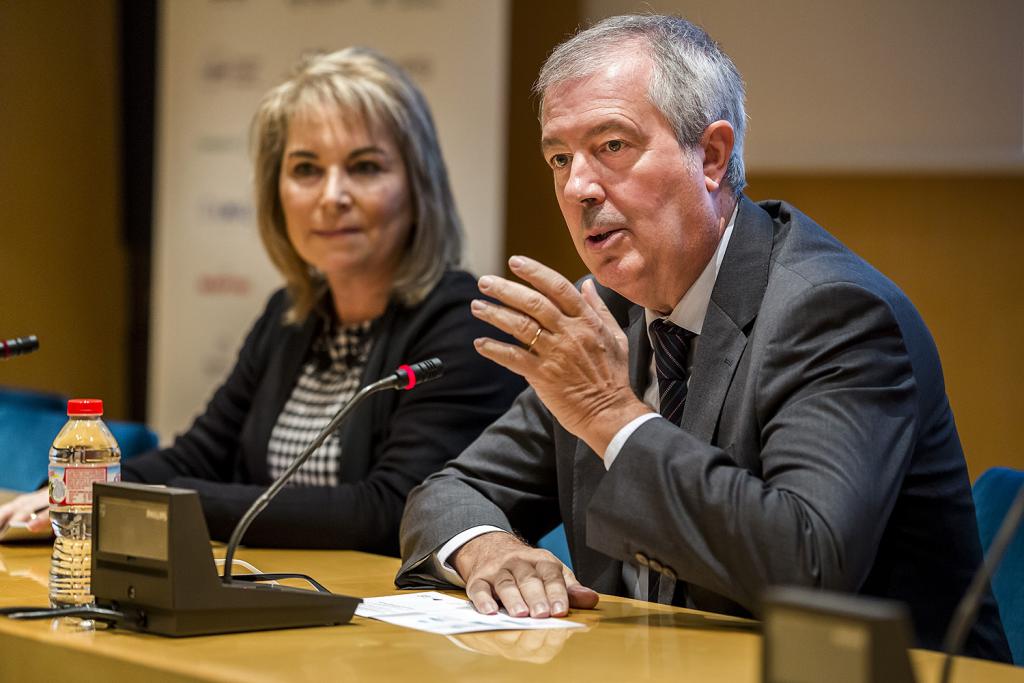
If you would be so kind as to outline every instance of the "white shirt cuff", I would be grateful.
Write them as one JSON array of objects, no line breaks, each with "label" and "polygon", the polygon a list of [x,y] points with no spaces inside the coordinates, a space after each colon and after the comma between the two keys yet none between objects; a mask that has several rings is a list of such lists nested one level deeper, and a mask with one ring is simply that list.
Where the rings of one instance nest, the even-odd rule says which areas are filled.
[{"label": "white shirt cuff", "polygon": [[603,460],[606,470],[610,469],[614,461],[618,456],[621,449],[632,433],[644,423],[653,418],[660,417],[659,413],[651,412],[635,418],[624,426],[618,431],[610,442],[605,452]]},{"label": "white shirt cuff", "polygon": [[464,587],[465,583],[454,568],[448,564],[448,558],[459,548],[477,536],[496,531],[506,533],[504,529],[489,525],[480,525],[466,530],[456,535],[443,545],[435,554],[435,566],[445,579],[454,585]]}]

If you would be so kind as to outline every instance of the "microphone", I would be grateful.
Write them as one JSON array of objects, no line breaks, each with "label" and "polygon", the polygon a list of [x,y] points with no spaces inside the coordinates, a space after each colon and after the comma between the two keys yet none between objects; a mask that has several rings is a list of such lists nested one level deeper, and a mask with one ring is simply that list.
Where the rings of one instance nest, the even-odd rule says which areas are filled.
[{"label": "microphone", "polygon": [[344,406],[337,413],[312,442],[250,507],[239,521],[232,533],[226,550],[223,579],[225,583],[232,583],[231,569],[236,548],[253,520],[270,502],[287,482],[302,465],[343,422],[352,410],[370,395],[385,390],[410,390],[419,385],[440,378],[443,373],[442,361],[436,357],[410,365],[402,365],[392,374],[364,387]]},{"label": "microphone", "polygon": [[429,382],[441,377],[443,373],[442,362],[437,358],[433,358],[411,365],[401,365],[394,374],[383,380],[389,383],[386,388],[391,388],[403,390],[410,390],[418,384]]},{"label": "microphone", "polygon": [[27,354],[38,350],[39,346],[39,342],[36,335],[29,335],[29,336],[4,340],[0,340],[0,359],[6,359],[15,356]]}]

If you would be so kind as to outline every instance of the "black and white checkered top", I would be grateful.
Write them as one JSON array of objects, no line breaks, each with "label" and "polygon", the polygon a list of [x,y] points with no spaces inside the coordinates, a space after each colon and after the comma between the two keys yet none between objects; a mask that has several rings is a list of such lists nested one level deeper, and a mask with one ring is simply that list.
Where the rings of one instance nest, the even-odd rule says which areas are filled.
[{"label": "black and white checkered top", "polygon": [[[354,325],[324,325],[324,332],[317,336],[292,392],[272,431],[268,446],[268,467],[270,476],[276,479],[312,441],[342,407],[357,394],[372,342],[371,321]],[[317,449],[289,482],[293,486],[337,486],[341,454],[340,434],[337,430]]]}]

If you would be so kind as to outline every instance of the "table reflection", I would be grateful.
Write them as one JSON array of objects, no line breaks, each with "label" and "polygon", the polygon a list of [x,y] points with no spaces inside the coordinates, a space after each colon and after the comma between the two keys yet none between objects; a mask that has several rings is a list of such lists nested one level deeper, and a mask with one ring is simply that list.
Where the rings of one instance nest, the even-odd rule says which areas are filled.
[{"label": "table reflection", "polygon": [[462,649],[485,655],[499,656],[509,660],[540,664],[549,662],[559,654],[570,637],[580,632],[587,632],[591,627],[585,628],[566,628],[535,630],[490,631],[469,633],[448,636],[449,640]]}]

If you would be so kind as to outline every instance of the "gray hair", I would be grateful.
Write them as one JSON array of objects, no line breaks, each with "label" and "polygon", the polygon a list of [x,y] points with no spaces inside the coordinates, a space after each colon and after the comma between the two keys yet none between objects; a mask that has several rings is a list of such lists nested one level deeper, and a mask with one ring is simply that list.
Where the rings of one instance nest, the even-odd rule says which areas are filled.
[{"label": "gray hair", "polygon": [[672,126],[679,144],[690,150],[698,144],[706,127],[718,120],[729,121],[735,132],[734,145],[724,179],[733,193],[738,194],[746,185],[743,153],[746,118],[744,103],[745,93],[743,82],[733,62],[702,28],[682,18],[657,15],[628,15],[608,18],[575,35],[555,48],[543,66],[533,89],[540,100],[540,112],[542,117],[544,93],[553,85],[591,75],[621,56],[631,42],[645,45],[654,67],[647,93],[650,100],[665,116]]},{"label": "gray hair", "polygon": [[412,231],[392,284],[392,295],[407,307],[421,302],[440,280],[446,269],[460,263],[462,250],[462,225],[457,213],[431,113],[423,95],[399,66],[367,48],[349,48],[328,54],[318,54],[300,61],[290,79],[269,91],[261,100],[250,127],[250,143],[255,166],[255,190],[259,231],[270,259],[285,278],[293,305],[286,315],[287,322],[302,322],[310,313],[327,286],[301,259],[288,238],[278,187],[289,122],[300,112],[337,109],[343,117],[358,116],[369,129],[379,124],[393,137],[405,164],[414,210]]}]

